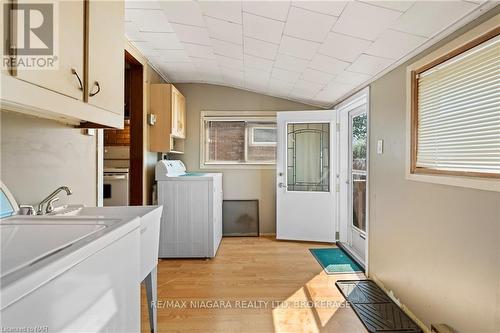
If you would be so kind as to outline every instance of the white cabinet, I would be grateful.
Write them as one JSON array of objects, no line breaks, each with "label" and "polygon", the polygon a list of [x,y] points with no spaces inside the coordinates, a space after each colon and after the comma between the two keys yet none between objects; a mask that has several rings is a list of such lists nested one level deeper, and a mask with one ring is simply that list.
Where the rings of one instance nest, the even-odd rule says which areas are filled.
[{"label": "white cabinet", "polygon": [[[0,100],[3,109],[20,112],[57,120],[76,125],[85,122],[93,123],[102,126],[123,128],[124,118],[124,1],[76,0],[68,1],[54,0],[54,17],[57,21],[59,39],[55,39],[58,56],[58,68],[54,70],[26,70],[19,66],[9,74],[6,70],[1,72]],[[16,28],[15,24],[6,25],[9,31],[2,31],[2,48],[9,43],[6,39]],[[2,3],[2,12],[7,9]],[[3,21],[0,28],[4,30]],[[21,0],[27,3],[33,1]]]},{"label": "white cabinet", "polygon": [[123,117],[124,109],[124,46],[125,42],[124,27],[124,5],[122,1],[111,1],[89,0],[88,6],[88,103],[120,115]]},{"label": "white cabinet", "polygon": [[[53,41],[57,44],[58,54],[57,69],[53,70],[26,70],[18,69],[16,75],[17,78],[76,99],[83,100],[84,56],[84,0],[74,0],[72,1],[58,1],[58,14],[54,17],[58,22],[58,39]],[[32,1],[24,0],[17,3],[32,3]]]},{"label": "white cabinet", "polygon": [[37,288],[1,310],[2,327],[26,327],[30,328],[41,327],[44,332],[140,332],[140,314],[139,253],[140,230],[136,229],[92,255],[83,261]]}]

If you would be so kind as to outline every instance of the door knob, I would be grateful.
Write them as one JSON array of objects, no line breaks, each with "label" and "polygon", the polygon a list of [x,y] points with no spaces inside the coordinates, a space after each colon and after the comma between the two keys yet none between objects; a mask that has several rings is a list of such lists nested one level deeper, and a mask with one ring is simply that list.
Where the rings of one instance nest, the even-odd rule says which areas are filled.
[{"label": "door knob", "polygon": [[278,182],[278,187],[281,188],[287,188],[287,187],[284,183],[280,182],[279,184]]}]

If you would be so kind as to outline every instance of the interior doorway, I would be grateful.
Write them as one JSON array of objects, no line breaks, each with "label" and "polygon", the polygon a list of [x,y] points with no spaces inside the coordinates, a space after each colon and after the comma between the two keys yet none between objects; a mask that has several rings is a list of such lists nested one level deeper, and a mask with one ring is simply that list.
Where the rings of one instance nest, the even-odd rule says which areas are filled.
[{"label": "interior doorway", "polygon": [[368,169],[369,143],[369,128],[368,124],[369,110],[369,93],[366,89],[348,99],[336,108],[339,126],[339,149],[340,153],[339,164],[339,190],[340,194],[339,207],[339,237],[344,249],[350,252],[361,263],[366,266],[368,255]]},{"label": "interior doorway", "polygon": [[143,78],[143,65],[127,51],[124,52],[124,129],[104,129],[103,178],[103,206],[112,206],[143,205],[144,171],[144,141]]}]

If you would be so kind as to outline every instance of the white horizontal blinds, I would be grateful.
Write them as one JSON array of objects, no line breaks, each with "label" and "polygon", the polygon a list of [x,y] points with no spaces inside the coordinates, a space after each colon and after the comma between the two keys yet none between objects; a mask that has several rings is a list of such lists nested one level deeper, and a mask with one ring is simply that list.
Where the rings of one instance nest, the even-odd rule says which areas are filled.
[{"label": "white horizontal blinds", "polygon": [[417,167],[460,172],[472,172],[500,174],[500,36],[481,44],[439,65],[419,74],[418,79],[418,124],[417,133],[418,141],[416,162]]}]

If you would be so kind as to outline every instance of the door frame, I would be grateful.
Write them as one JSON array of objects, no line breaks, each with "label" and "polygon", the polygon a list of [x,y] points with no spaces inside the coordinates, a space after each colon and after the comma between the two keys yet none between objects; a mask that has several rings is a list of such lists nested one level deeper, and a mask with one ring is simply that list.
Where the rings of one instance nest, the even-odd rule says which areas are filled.
[{"label": "door frame", "polygon": [[[342,148],[340,145],[341,141],[341,134],[346,132],[349,136],[349,128],[345,129],[341,127],[341,117],[346,116],[349,124],[349,112],[362,104],[366,103],[367,125],[367,157],[366,203],[366,217],[365,248],[365,274],[369,277],[370,247],[370,161],[370,94],[369,85],[367,87],[350,96],[345,100],[334,107],[337,115],[337,140],[339,155],[337,167],[337,175],[339,194],[337,202],[337,215],[336,213],[337,225],[336,227],[339,232],[339,242],[346,242],[348,233],[347,229],[342,226],[341,206],[341,202],[348,203],[341,200],[342,196],[350,195],[341,184],[340,174],[342,167],[341,162],[342,158],[341,154],[347,149],[349,155],[350,146]],[[349,227],[351,221],[346,221],[347,227]]]},{"label": "door frame", "polygon": [[131,90],[130,95],[130,144],[129,191],[129,205],[143,205],[144,174],[143,170],[144,160],[144,130],[143,87],[144,83],[143,76],[143,65],[131,54],[126,49],[124,52],[125,59],[125,63],[129,65]]}]

